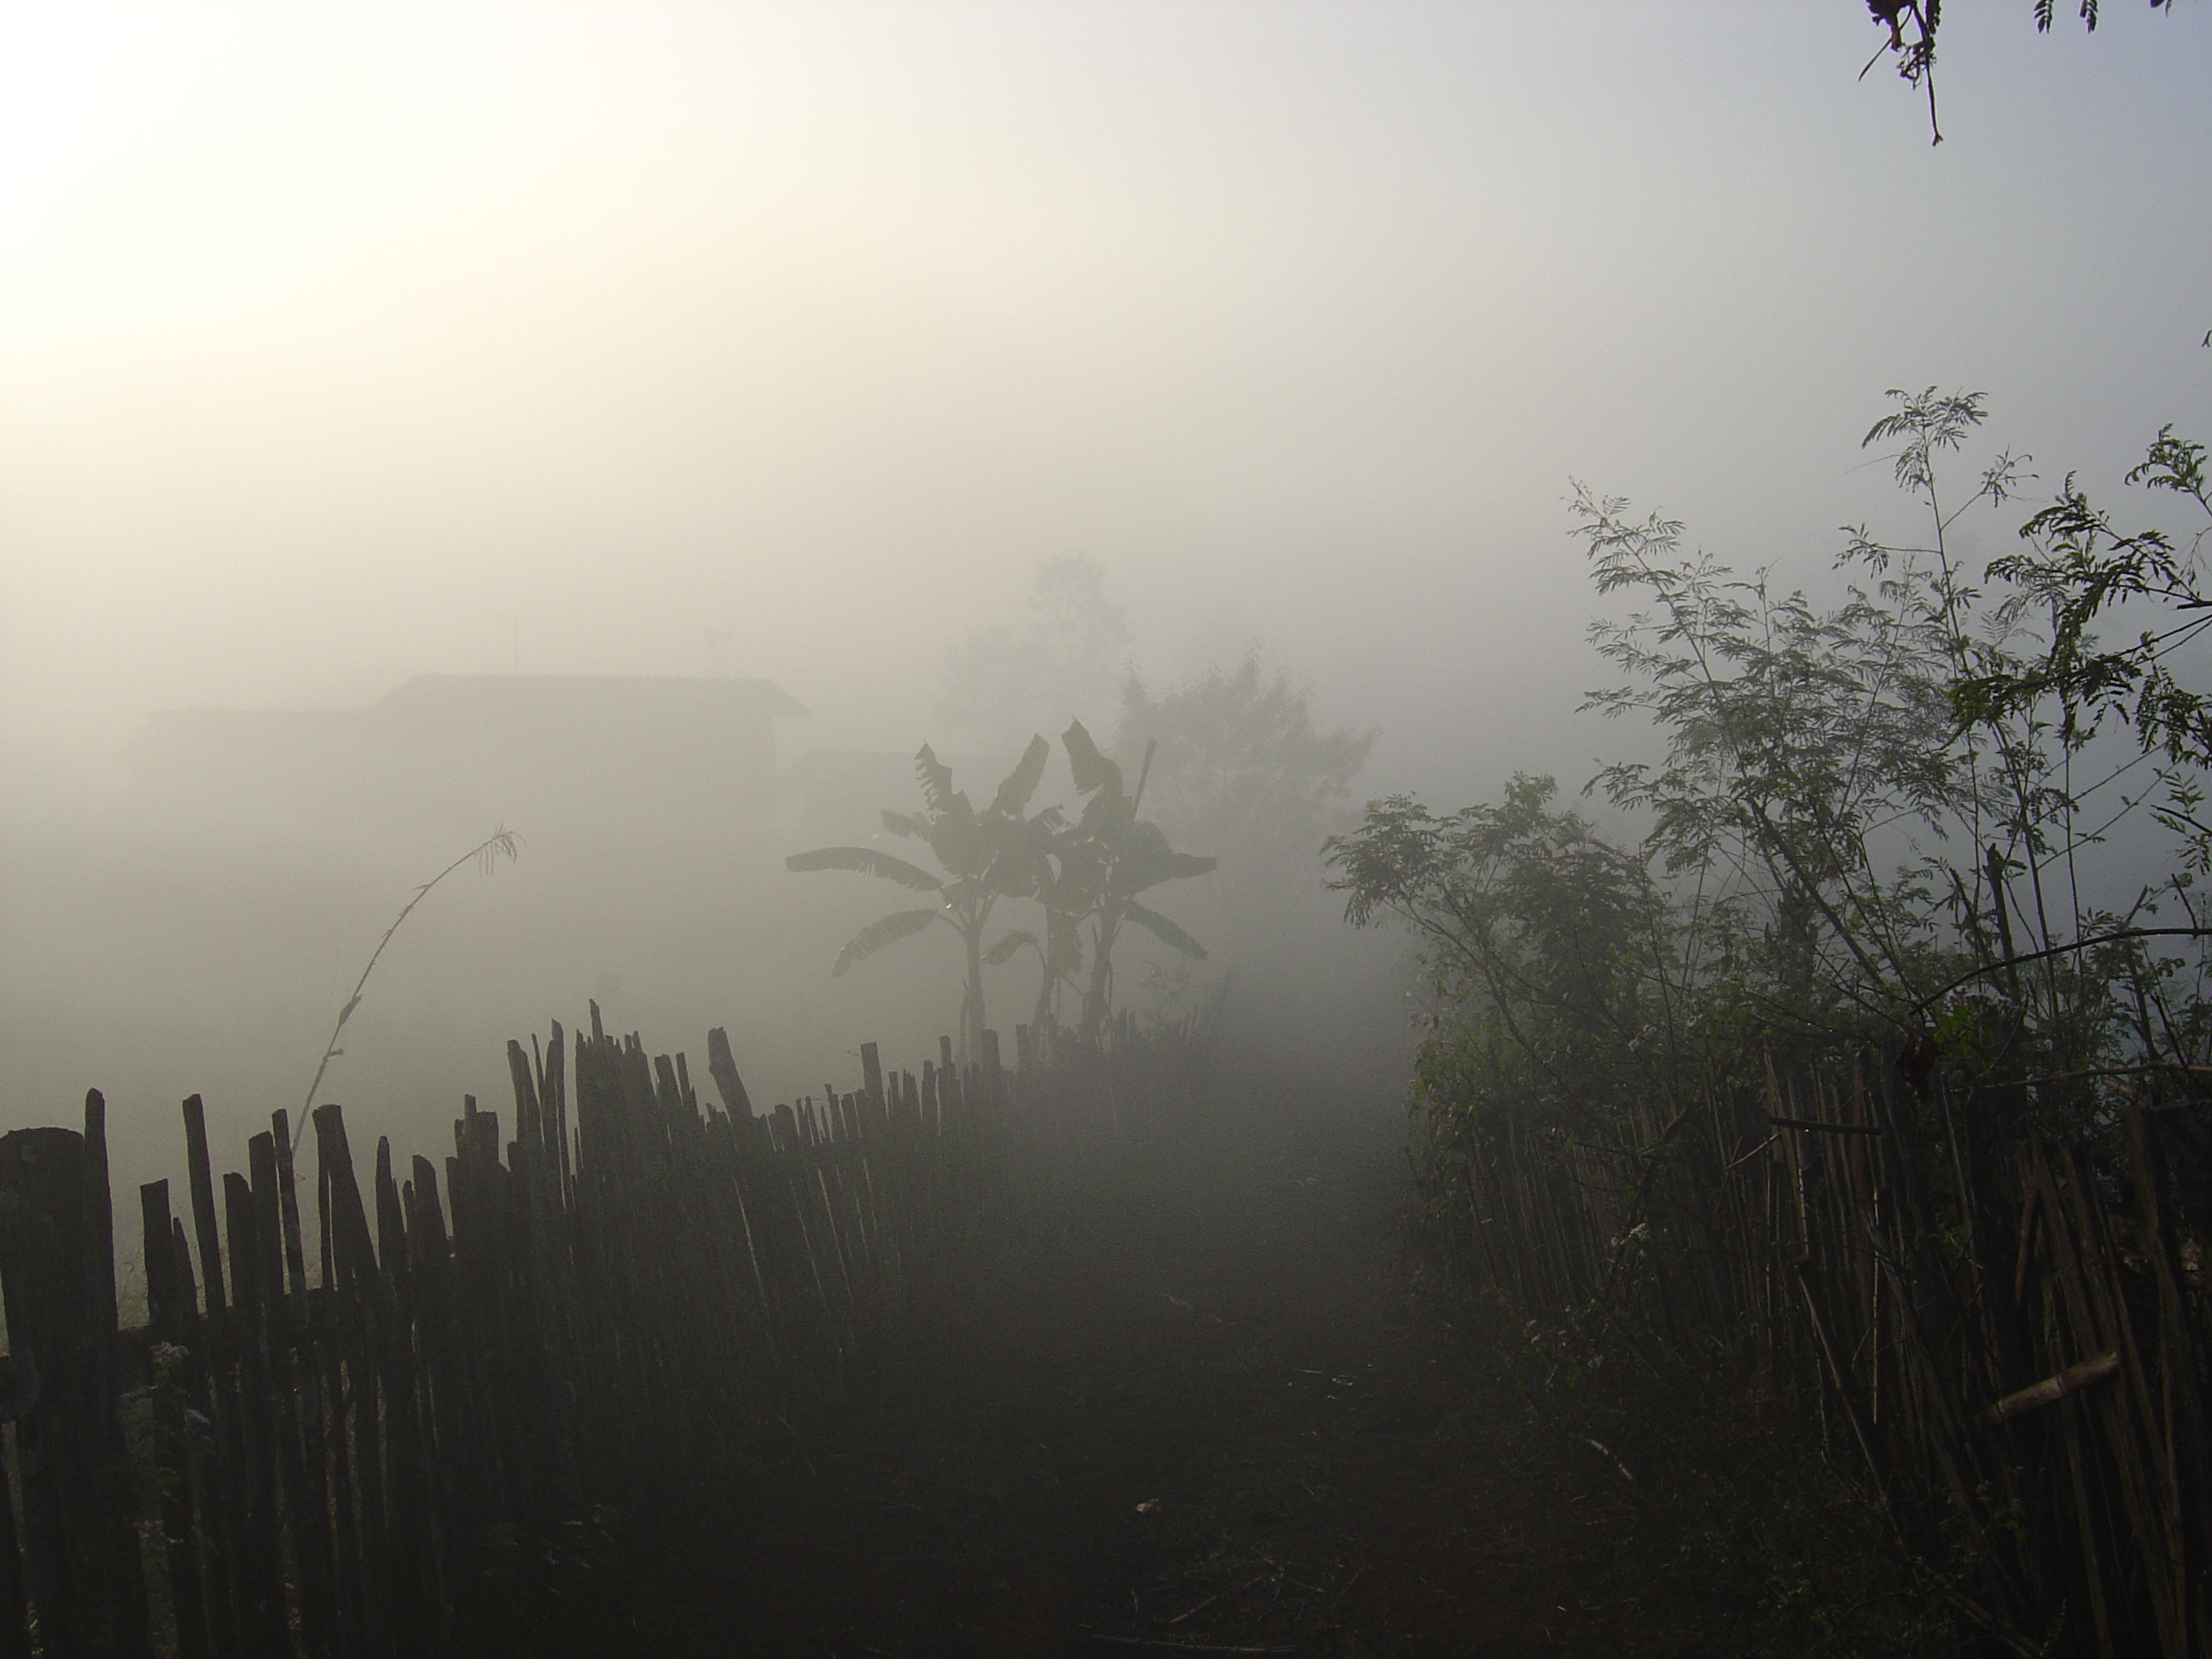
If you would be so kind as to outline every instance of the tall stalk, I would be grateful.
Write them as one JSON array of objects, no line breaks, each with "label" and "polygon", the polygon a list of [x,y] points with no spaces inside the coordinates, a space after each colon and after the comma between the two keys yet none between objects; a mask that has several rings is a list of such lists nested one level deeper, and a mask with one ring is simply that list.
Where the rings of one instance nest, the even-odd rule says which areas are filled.
[{"label": "tall stalk", "polygon": [[343,1026],[360,1005],[367,982],[385,951],[403,923],[434,887],[463,866],[475,861],[483,874],[489,877],[501,856],[511,862],[520,855],[517,840],[514,832],[502,829],[452,863],[416,890],[385,932],[344,1005],[338,1012],[325,1049],[301,1107],[303,1114],[311,1109],[331,1060],[343,1053],[337,1045]]}]

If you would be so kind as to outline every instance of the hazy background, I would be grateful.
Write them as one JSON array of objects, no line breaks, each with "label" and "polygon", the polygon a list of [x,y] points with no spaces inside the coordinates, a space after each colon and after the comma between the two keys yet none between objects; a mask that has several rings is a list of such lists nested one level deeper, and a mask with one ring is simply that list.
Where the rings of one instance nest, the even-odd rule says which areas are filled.
[{"label": "hazy background", "polygon": [[[1819,572],[1844,521],[1904,522],[1856,443],[1891,386],[1984,389],[1996,437],[2105,492],[2160,423],[2212,430],[2211,6],[2111,6],[2099,33],[2033,33],[2027,0],[1948,8],[1939,75],[1946,143],[1930,149],[1923,105],[1883,66],[1854,80],[1877,37],[1856,4],[1116,4],[0,8],[0,1126],[70,1120],[88,1083],[170,1140],[176,1097],[198,1088],[240,1126],[304,1091],[328,1021],[397,902],[459,848],[219,838],[127,794],[119,756],[154,710],[359,708],[416,673],[725,674],[771,679],[812,712],[778,724],[781,750],[909,750],[926,737],[948,651],[981,625],[1019,619],[1039,560],[1088,553],[1127,612],[1132,659],[1157,689],[1258,647],[1313,693],[1323,723],[1381,729],[1360,794],[1406,787],[1454,805],[1528,768],[1578,782],[1614,735],[1571,714],[1601,672],[1582,640],[1595,609],[1560,506],[1571,477],[1684,517],[1710,548]],[[632,937],[563,947],[577,901],[540,862],[441,892],[389,958],[325,1091],[414,1141],[471,1090],[504,1091],[499,1042],[612,987],[611,1018],[697,1053],[706,1018],[726,1019],[774,1097],[811,1087],[858,1040],[951,1028],[950,968],[913,945],[831,986],[825,965],[880,892],[790,898],[771,845],[742,872],[665,871]],[[1395,993],[1388,951],[1317,946],[1301,970],[1368,1012]]]}]

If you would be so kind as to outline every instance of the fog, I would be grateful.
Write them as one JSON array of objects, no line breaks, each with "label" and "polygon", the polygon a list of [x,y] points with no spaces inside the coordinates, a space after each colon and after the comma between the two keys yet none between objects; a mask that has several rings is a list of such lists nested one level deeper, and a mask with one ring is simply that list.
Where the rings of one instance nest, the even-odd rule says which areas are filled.
[{"label": "fog", "polygon": [[[787,776],[809,752],[900,757],[932,740],[985,797],[1017,751],[943,714],[947,655],[982,628],[1022,625],[1039,562],[1087,556],[1127,618],[1124,660],[1158,690],[1258,653],[1311,694],[1321,725],[1380,733],[1350,803],[1401,787],[1456,805],[1525,769],[1579,782],[1624,737],[1573,712],[1606,673],[1583,640],[1599,612],[1562,508],[1572,478],[1685,518],[1703,545],[1817,580],[1848,521],[1903,521],[1886,469],[1856,447],[1891,386],[1986,391],[1993,438],[2107,489],[2161,423],[2212,428],[2212,224],[2203,195],[2212,11],[2116,9],[2096,34],[2033,33],[2026,4],[1958,6],[1944,28],[1940,149],[1918,99],[1877,65],[1863,7],[1820,4],[43,8],[0,10],[0,1118],[67,1122],[88,1085],[156,1139],[118,1174],[168,1172],[177,1097],[204,1090],[218,1133],[301,1101],[337,1010],[408,891],[501,825],[523,837],[516,865],[442,884],[393,941],[322,1091],[404,1144],[428,1144],[467,1089],[499,1102],[504,1040],[603,1001],[610,1024],[693,1052],[723,1022],[769,1099],[812,1090],[866,1038],[909,1060],[957,1014],[957,954],[939,939],[903,944],[833,981],[828,966],[853,929],[891,906],[865,878],[785,872],[785,854],[875,828]],[[423,714],[453,771],[430,790],[368,714],[422,676],[763,681],[805,712],[765,715],[760,787],[735,807],[647,796],[686,770],[611,726],[597,739]],[[1213,877],[1159,901],[1213,945],[1251,1041],[1291,1064],[1388,1068],[1403,980],[1397,946],[1336,932],[1310,873],[1241,919]],[[318,718],[249,787],[198,762],[176,717],[208,709]],[[994,1024],[1028,1005],[1034,974],[1011,965],[993,981]],[[1042,799],[1071,797],[1058,749]]]}]

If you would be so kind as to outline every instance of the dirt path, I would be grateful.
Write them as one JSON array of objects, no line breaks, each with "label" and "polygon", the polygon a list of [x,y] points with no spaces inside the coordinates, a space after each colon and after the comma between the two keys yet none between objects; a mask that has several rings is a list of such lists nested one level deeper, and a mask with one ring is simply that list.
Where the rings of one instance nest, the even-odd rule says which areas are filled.
[{"label": "dirt path", "polygon": [[635,1566],[647,1589],[629,1646],[641,1653],[974,1656],[1140,1655],[1171,1650],[1316,1656],[1709,1652],[1670,1613],[1625,1590],[1618,1564],[1642,1524],[1637,1492],[1595,1453],[1530,1429],[1482,1390],[1449,1334],[1407,1310],[1395,1224],[1404,1169],[1391,1115],[1337,1110],[1229,1126],[1185,1184],[1141,1186],[1112,1220],[989,1273],[821,1422],[798,1427],[771,1500],[726,1517],[670,1517]]}]

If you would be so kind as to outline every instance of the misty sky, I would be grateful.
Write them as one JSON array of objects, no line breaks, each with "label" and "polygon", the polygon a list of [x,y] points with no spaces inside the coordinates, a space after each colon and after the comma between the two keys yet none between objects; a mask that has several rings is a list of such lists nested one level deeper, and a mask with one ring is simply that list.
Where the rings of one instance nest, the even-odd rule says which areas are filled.
[{"label": "misty sky", "polygon": [[1984,388],[2002,440],[2116,493],[2116,474],[2163,422],[2212,432],[2211,5],[2111,4],[2100,33],[2033,33],[2027,0],[1947,7],[1940,86],[1947,143],[1930,149],[1923,106],[1884,68],[1854,80],[1875,38],[1857,0],[1732,4],[1115,4],[5,8],[0,14],[0,740],[16,794],[99,788],[113,750],[155,707],[356,707],[420,671],[501,672],[532,672],[765,674],[816,710],[785,742],[910,746],[947,645],[978,622],[1016,615],[1037,559],[1084,550],[1104,564],[1156,676],[1180,674],[1253,641],[1316,687],[1325,715],[1384,728],[1372,781],[1471,791],[1516,765],[1584,773],[1551,718],[1604,676],[1580,641],[1594,610],[1560,504],[1572,477],[1688,518],[1698,540],[1737,559],[1825,561],[1838,523],[1888,513],[1887,474],[1855,448],[1890,386]]}]

